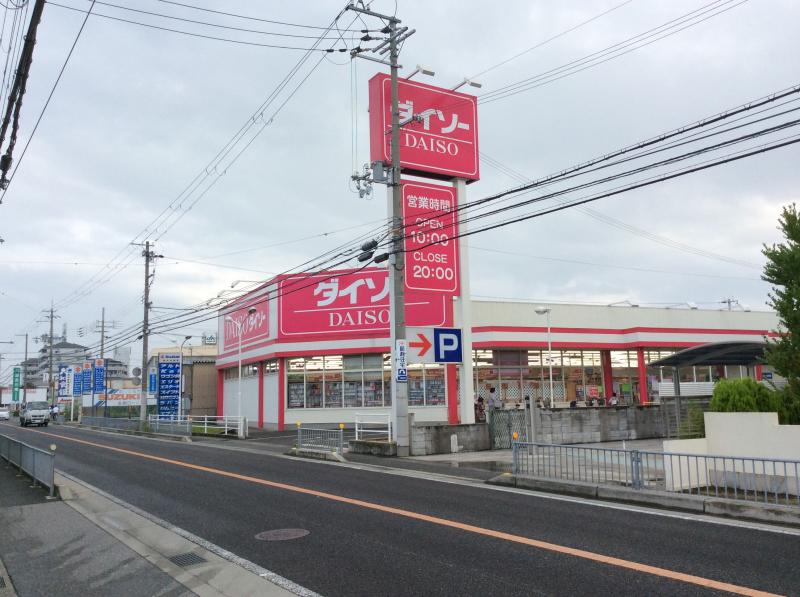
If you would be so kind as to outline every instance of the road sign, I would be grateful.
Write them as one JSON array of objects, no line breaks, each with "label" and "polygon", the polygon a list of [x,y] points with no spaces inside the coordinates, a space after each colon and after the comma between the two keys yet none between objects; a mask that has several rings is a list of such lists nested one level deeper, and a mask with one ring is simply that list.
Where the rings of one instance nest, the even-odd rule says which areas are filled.
[{"label": "road sign", "polygon": [[395,371],[396,381],[400,383],[405,383],[408,379],[407,367],[408,343],[406,339],[396,339],[395,364]]},{"label": "road sign", "polygon": [[12,388],[12,402],[19,402],[21,371],[20,367],[13,367]]},{"label": "road sign", "polygon": [[462,340],[461,329],[457,328],[434,328],[433,333],[434,339],[433,346],[435,362],[439,363],[462,363]]},{"label": "road sign", "polygon": [[420,328],[408,327],[407,331],[409,342],[409,352],[408,361],[414,363],[463,363],[463,355],[460,328]]},{"label": "road sign", "polygon": [[456,195],[455,188],[432,184],[404,182],[402,186],[402,213],[407,232],[404,242],[406,251],[405,268],[406,288],[413,290],[441,292],[458,294],[459,285],[458,262],[458,233],[456,211]]}]

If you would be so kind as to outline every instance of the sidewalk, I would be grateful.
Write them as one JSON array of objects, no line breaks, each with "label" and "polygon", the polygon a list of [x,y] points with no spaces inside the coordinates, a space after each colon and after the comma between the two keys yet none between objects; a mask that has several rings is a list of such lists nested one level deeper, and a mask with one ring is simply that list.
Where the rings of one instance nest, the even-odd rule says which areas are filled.
[{"label": "sidewalk", "polygon": [[47,500],[45,490],[32,488],[29,477],[17,477],[15,469],[0,460],[0,554],[7,570],[6,584],[13,587],[10,593],[0,591],[0,597],[13,596],[14,588],[19,597],[54,595],[61,597],[139,597],[232,596],[258,595],[277,597],[310,593],[288,581],[243,560],[238,561],[222,550],[158,520],[67,476],[57,474],[56,481],[63,499]]},{"label": "sidewalk", "polygon": [[61,500],[46,500],[47,491],[40,488],[30,488],[31,481],[27,476],[17,477],[16,470],[0,460],[0,552],[8,574],[6,584],[12,585],[20,597],[51,595],[83,597],[114,595],[146,596],[159,595],[165,597],[195,595],[182,585],[92,523]]}]

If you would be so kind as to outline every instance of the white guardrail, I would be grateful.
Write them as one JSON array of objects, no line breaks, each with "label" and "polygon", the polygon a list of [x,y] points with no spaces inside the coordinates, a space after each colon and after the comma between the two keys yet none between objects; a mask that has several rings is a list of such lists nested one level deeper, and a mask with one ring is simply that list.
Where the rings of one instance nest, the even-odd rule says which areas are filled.
[{"label": "white guardrail", "polygon": [[53,498],[55,489],[54,476],[54,467],[55,453],[34,447],[5,435],[0,435],[0,458],[4,459],[32,478],[34,486],[39,482],[49,489],[49,495]]},{"label": "white guardrail", "polygon": [[392,427],[391,414],[373,413],[356,413],[355,430],[355,440],[393,441],[393,431]]},{"label": "white guardrail", "polygon": [[248,435],[247,418],[235,416],[183,415],[150,415],[148,419],[151,426],[166,425],[177,423],[186,426],[192,434],[216,435],[227,435],[235,432],[239,439],[245,439]]}]

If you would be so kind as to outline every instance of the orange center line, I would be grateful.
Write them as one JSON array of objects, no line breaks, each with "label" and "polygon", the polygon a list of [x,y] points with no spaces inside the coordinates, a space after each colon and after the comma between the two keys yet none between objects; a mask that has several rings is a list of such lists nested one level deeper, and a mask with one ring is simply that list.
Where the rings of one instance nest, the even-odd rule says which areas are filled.
[{"label": "orange center line", "polygon": [[220,469],[162,457],[138,451],[125,449],[48,432],[25,429],[33,432],[145,459],[244,481],[260,485],[306,495],[425,522],[462,531],[524,545],[556,553],[568,555],[638,572],[695,585],[706,588],[724,591],[734,594],[755,597],[777,597],[776,594],[645,564],[607,555],[530,538],[403,509],[307,488],[236,473]]}]

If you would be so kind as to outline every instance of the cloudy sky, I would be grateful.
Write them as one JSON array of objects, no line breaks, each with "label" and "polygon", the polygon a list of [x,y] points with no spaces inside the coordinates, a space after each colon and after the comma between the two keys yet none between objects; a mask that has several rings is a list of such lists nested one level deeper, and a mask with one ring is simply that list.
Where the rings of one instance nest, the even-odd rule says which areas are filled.
[{"label": "cloudy sky", "polygon": [[[309,48],[322,30],[267,22],[272,21],[326,27],[342,8],[343,2],[226,2],[185,0],[184,4],[251,17],[244,19],[156,0],[114,0],[118,4],[154,15],[96,2],[94,12],[159,28],[91,15],[34,137],[30,134],[91,3],[87,0],[61,0],[46,4],[22,113],[15,158],[31,142],[0,207],[1,339],[47,331],[40,314],[53,299],[73,341],[80,326],[91,326],[102,308],[124,328],[141,321],[142,264],[132,241],[157,237],[158,262],[152,297],[157,308],[179,308],[203,302],[238,280],[257,280],[293,267],[375,228],[386,209],[382,186],[370,201],[353,192],[349,174],[368,160],[367,80],[383,67],[361,60],[352,66],[346,54],[314,54],[255,122],[252,131],[264,129],[232,165],[204,170],[304,55],[301,50],[272,48],[265,44]],[[716,1],[582,0],[569,1],[438,2],[374,0],[372,9],[394,13],[417,32],[403,46],[401,61],[407,68],[421,62],[437,70],[431,83],[450,87],[466,76],[480,75],[479,97],[568,64],[671,22],[665,38],[644,37],[632,51],[582,70],[510,96],[479,104],[482,179],[467,189],[471,201],[797,84],[799,3],[789,0]],[[798,200],[800,149],[794,146],[594,203],[590,212],[572,209],[471,238],[471,283],[474,296],[603,303],[626,300],[641,304],[694,302],[712,309],[729,296],[754,309],[766,309],[767,285],[760,281],[761,243],[779,240],[776,223],[782,205]],[[152,338],[155,345],[174,344],[174,338],[215,330],[210,322]],[[8,11],[1,44],[8,54],[13,13]],[[181,195],[200,172],[211,188],[201,196],[204,185]],[[338,22],[339,29],[364,26],[347,13]],[[228,28],[167,19],[159,14],[200,21]],[[164,28],[246,43],[183,35]],[[16,359],[20,343],[6,351],[6,359]]]}]

